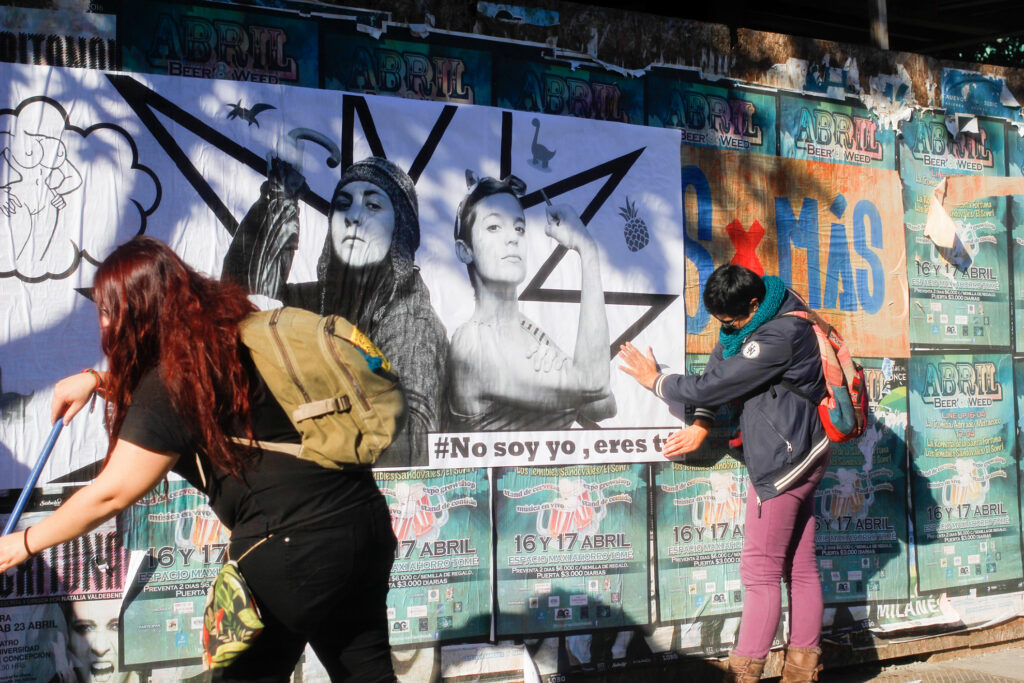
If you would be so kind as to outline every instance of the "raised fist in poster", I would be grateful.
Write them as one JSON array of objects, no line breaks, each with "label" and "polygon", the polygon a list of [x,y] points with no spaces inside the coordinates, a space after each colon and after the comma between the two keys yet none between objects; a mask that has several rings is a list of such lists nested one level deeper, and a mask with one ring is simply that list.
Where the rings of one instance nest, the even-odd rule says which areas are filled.
[{"label": "raised fist in poster", "polygon": [[468,193],[458,208],[455,226],[455,254],[466,266],[475,295],[475,313],[452,336],[449,404],[455,431],[564,429],[579,421],[594,422],[614,416],[617,409],[610,388],[609,335],[597,248],[585,225],[569,205],[548,206],[545,233],[563,248],[578,253],[581,266],[581,299],[575,347],[571,356],[560,349],[541,328],[518,309],[517,287],[526,279],[527,223],[520,197],[526,191],[525,184],[513,175],[502,180],[476,177],[467,170]]}]

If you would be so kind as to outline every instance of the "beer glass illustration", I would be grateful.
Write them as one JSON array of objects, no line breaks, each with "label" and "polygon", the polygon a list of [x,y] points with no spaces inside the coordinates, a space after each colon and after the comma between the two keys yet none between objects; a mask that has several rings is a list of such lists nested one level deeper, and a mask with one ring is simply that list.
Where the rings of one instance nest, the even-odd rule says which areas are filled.
[{"label": "beer glass illustration", "polygon": [[547,537],[557,537],[569,533],[578,533],[586,536],[598,533],[600,523],[607,513],[607,509],[603,502],[600,489],[590,487],[580,478],[560,478],[557,487],[558,498],[537,513],[536,527],[538,534]]},{"label": "beer glass illustration", "polygon": [[381,491],[397,500],[389,506],[393,530],[398,541],[414,541],[428,543],[438,539],[441,529],[448,520],[450,514],[444,504],[444,493],[437,493],[438,501],[432,501],[431,490],[421,482],[411,481],[401,481],[396,483],[394,489],[385,489]]},{"label": "beer glass illustration", "polygon": [[175,522],[174,532],[175,542],[178,547],[199,547],[216,543],[220,540],[223,530],[223,526],[217,517],[210,511],[202,511],[196,510],[193,514],[181,515]]},{"label": "beer glass illustration", "polygon": [[1006,464],[1006,460],[999,455],[982,462],[977,462],[971,458],[958,458],[952,463],[946,463],[922,472],[922,476],[931,477],[946,471],[955,471],[954,476],[941,481],[929,482],[928,488],[940,490],[942,505],[953,506],[965,504],[979,505],[984,503],[992,479],[1008,477],[1004,469],[989,470],[993,466]]},{"label": "beer glass illustration", "polygon": [[711,471],[707,477],[697,477],[681,484],[661,487],[667,493],[676,493],[695,486],[701,485],[709,487],[706,492],[693,497],[677,498],[672,501],[675,506],[691,507],[691,518],[694,524],[709,526],[722,523],[734,523],[741,519],[743,511],[743,502],[746,494],[745,477],[728,471]]},{"label": "beer glass illustration", "polygon": [[[834,520],[843,517],[862,518],[866,517],[874,501],[876,491],[895,491],[890,481],[875,482],[876,477],[893,478],[893,471],[888,469],[859,470],[841,467],[833,471],[827,471],[823,477],[822,485],[815,494],[820,503],[820,514],[825,518]],[[827,481],[835,483],[826,486]]]}]

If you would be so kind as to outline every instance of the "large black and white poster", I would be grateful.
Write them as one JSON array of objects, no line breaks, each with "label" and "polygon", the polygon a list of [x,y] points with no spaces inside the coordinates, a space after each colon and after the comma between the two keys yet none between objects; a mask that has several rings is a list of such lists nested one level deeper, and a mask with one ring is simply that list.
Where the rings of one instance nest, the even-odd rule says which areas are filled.
[{"label": "large black and white poster", "polygon": [[[18,487],[48,430],[49,387],[60,377],[102,363],[95,310],[87,296],[96,265],[118,244],[140,232],[165,240],[199,271],[242,282],[259,301],[345,315],[375,341],[401,375],[408,406],[407,428],[379,463],[383,466],[426,466],[432,454],[460,466],[485,465],[463,437],[447,449],[427,435],[484,433],[490,464],[555,464],[585,460],[602,448],[605,461],[636,459],[617,445],[554,439],[556,453],[535,433],[591,427],[637,429],[673,423],[661,404],[614,367],[613,353],[625,339],[657,349],[660,361],[679,368],[683,357],[683,243],[677,132],[594,121],[267,85],[3,65],[0,76],[9,86],[0,105],[0,310],[0,380],[3,433],[0,484]],[[106,449],[98,410],[77,418],[44,471],[43,481],[86,479]],[[495,432],[522,436],[498,439]]]}]

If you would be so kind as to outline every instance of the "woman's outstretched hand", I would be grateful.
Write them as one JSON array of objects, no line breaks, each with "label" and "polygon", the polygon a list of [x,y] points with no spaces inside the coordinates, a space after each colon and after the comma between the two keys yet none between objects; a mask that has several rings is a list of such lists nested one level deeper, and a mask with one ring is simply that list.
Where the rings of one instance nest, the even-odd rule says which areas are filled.
[{"label": "woman's outstretched hand", "polygon": [[646,356],[630,343],[626,342],[620,346],[618,357],[624,364],[619,366],[619,369],[633,377],[642,385],[648,389],[653,389],[654,385],[660,374],[652,349],[648,346]]},{"label": "woman's outstretched hand", "polygon": [[709,431],[708,427],[698,421],[693,424],[672,434],[666,441],[662,453],[667,458],[679,457],[697,450],[705,439]]},{"label": "woman's outstretched hand", "polygon": [[77,413],[87,404],[98,387],[97,376],[90,372],[83,372],[60,380],[55,387],[51,407],[51,424],[62,417],[65,427]]},{"label": "woman's outstretched hand", "polygon": [[0,538],[0,573],[3,573],[19,565],[31,557],[25,548],[24,535],[26,531],[20,529]]}]

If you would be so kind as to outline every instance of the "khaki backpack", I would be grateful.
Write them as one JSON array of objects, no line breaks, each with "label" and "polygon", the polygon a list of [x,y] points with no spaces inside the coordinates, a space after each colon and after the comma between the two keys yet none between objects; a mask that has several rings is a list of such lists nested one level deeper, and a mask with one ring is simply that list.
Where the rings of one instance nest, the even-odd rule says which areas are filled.
[{"label": "khaki backpack", "polygon": [[[288,453],[332,469],[342,469],[347,466],[373,464],[402,426],[404,415],[404,400],[389,362],[371,340],[345,319],[337,316],[323,317],[293,306],[251,314],[239,326],[241,341],[248,348],[257,369],[301,436],[301,445],[257,442],[261,448]],[[249,443],[243,439],[233,439],[240,443]]]}]

